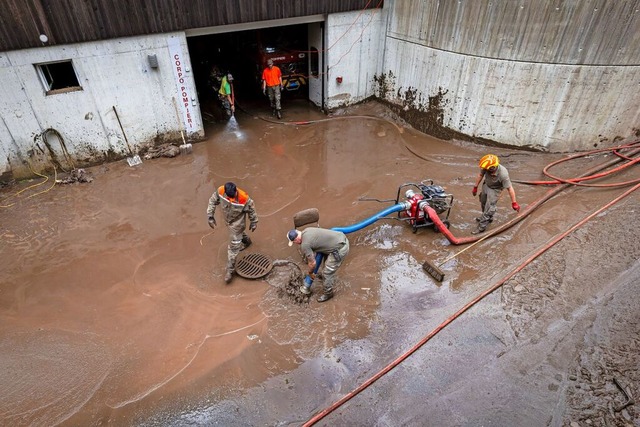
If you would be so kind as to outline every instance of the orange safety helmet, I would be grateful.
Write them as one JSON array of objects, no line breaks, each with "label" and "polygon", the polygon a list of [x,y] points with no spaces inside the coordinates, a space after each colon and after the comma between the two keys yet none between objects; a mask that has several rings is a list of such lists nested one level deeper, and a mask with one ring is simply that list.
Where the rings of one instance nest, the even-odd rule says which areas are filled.
[{"label": "orange safety helmet", "polygon": [[487,154],[480,159],[479,166],[482,169],[488,170],[489,168],[496,167],[499,165],[499,160],[497,156],[492,154]]}]

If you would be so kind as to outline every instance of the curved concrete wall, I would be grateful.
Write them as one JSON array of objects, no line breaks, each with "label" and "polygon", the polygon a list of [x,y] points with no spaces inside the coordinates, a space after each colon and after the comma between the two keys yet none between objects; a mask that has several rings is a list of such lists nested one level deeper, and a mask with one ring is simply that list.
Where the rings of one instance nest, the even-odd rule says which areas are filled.
[{"label": "curved concrete wall", "polygon": [[488,142],[553,151],[579,150],[640,136],[640,105],[636,95],[640,90],[640,0],[600,1],[579,0],[534,2],[506,0],[398,0],[385,2],[390,9],[386,38],[383,71],[378,77],[378,95],[398,106],[400,111],[411,112],[420,129],[445,137],[449,131]]}]

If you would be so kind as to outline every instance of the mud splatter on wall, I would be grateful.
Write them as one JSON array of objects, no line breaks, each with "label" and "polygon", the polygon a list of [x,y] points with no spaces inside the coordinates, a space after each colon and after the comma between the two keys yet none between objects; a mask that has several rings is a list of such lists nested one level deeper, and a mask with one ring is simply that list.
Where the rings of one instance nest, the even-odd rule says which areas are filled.
[{"label": "mud splatter on wall", "polygon": [[449,91],[439,86],[437,93],[427,96],[421,93],[416,87],[396,88],[396,79],[393,73],[390,71],[373,77],[376,88],[376,96],[387,105],[404,120],[417,129],[425,133],[445,140],[458,139],[480,142],[491,145],[497,144],[493,141],[481,140],[450,129],[444,126],[445,109],[449,107],[449,102],[446,96]]}]

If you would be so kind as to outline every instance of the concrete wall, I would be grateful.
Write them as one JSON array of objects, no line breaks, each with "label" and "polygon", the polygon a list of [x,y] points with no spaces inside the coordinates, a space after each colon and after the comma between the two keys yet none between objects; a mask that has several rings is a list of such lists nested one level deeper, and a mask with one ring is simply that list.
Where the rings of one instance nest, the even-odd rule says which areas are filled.
[{"label": "concrete wall", "polygon": [[384,3],[389,9],[389,27],[386,35],[384,63],[378,76],[376,94],[396,105],[417,128],[440,137],[468,137],[502,144],[553,151],[568,151],[586,149],[640,136],[640,106],[636,95],[640,89],[640,1],[554,1],[533,3],[524,1],[391,0]]},{"label": "concrete wall", "polygon": [[308,23],[308,49],[310,52],[312,47],[318,50],[318,76],[311,75],[311,64],[312,56],[309,52],[309,67],[308,74],[309,100],[318,106],[322,108],[323,92],[323,80],[325,76],[322,71],[324,69],[324,65],[323,61],[324,57],[323,53],[324,47],[324,31],[323,29],[324,23]]},{"label": "concrete wall", "polygon": [[[172,99],[176,98],[181,124],[191,139],[201,138],[204,134],[193,78],[188,61],[188,51],[184,34],[176,33],[52,47],[40,48],[0,53],[0,149],[0,174],[18,178],[32,175],[30,166],[36,170],[50,169],[54,166],[69,167],[68,154],[76,167],[131,155],[113,109],[115,105],[131,149],[137,151],[146,145],[170,139],[179,140],[179,123]],[[47,95],[34,64],[44,63],[71,59],[82,90]],[[148,54],[156,54],[159,66],[152,69],[147,58]]]},{"label": "concrete wall", "polygon": [[[374,78],[382,68],[382,63],[384,47],[384,33],[386,29],[387,8],[328,15],[325,26],[326,32],[326,59],[328,68],[326,78],[327,108],[331,109],[359,102],[373,95],[376,87]],[[337,77],[342,77],[342,83],[337,82]]]}]

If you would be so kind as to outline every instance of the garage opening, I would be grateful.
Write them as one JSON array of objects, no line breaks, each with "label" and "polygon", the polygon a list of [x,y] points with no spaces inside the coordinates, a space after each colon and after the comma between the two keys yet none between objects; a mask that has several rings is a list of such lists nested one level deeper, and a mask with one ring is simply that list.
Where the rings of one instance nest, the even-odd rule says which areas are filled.
[{"label": "garage opening", "polygon": [[261,76],[268,59],[272,59],[282,72],[284,88],[282,94],[283,103],[293,100],[307,100],[309,96],[309,73],[311,56],[308,45],[308,23],[286,26],[256,29],[217,34],[187,37],[187,40],[199,99],[203,116],[217,121],[225,119],[224,106],[217,95],[223,77],[229,73],[233,75],[233,86],[236,102],[236,108],[251,109],[268,107],[268,101],[261,90]]}]

